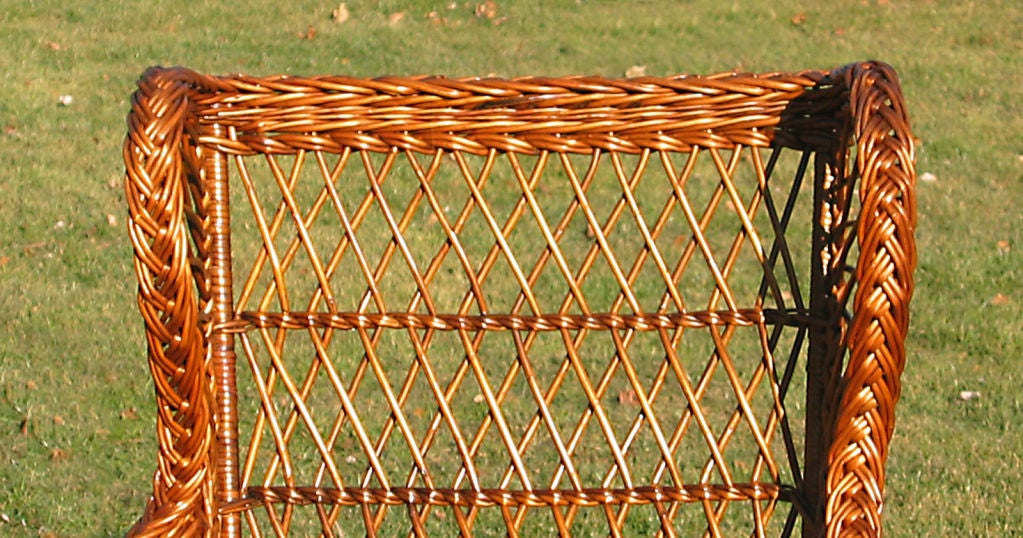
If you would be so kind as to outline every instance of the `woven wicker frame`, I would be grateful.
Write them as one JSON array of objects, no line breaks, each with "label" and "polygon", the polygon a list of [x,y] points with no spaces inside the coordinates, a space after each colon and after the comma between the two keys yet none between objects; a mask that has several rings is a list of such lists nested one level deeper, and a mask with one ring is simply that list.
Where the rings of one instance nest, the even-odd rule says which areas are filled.
[{"label": "woven wicker frame", "polygon": [[[211,77],[178,68],[148,70],[134,95],[124,150],[130,231],[156,395],[158,453],[153,495],[131,536],[267,535],[640,534],[881,536],[885,467],[899,394],[915,258],[914,145],[895,72],[885,64],[871,62],[825,71],[613,80],[575,77],[523,79]],[[784,156],[797,163],[782,174]]]}]

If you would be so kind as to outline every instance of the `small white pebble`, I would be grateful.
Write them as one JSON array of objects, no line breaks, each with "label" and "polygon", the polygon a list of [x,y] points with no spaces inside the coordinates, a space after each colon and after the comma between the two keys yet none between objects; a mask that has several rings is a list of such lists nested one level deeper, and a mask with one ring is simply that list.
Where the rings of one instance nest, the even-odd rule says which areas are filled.
[{"label": "small white pebble", "polygon": [[935,174],[928,172],[920,174],[919,179],[924,182],[933,182],[937,180],[937,176]]},{"label": "small white pebble", "polygon": [[59,104],[62,106],[69,106],[71,105],[73,101],[73,97],[70,95],[60,95],[59,98]]}]

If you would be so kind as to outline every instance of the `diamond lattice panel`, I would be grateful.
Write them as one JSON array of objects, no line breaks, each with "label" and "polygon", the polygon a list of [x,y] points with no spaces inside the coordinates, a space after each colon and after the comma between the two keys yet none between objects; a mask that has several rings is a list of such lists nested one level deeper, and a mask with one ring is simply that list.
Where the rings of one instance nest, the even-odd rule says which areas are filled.
[{"label": "diamond lattice panel", "polygon": [[321,532],[340,536],[374,531],[386,535],[415,532],[547,536],[558,530],[584,536],[616,529],[624,535],[748,533],[762,526],[799,473],[800,439],[793,439],[788,422],[799,421],[800,402],[785,402],[785,395],[798,380],[796,362],[805,340],[804,268],[808,246],[783,240],[790,222],[809,222],[799,195],[807,158],[742,147],[734,150],[696,149],[690,154],[537,155],[345,151],[341,156],[316,152],[234,159],[233,203],[236,220],[233,267],[245,282],[236,291],[240,359],[250,367],[239,388],[260,395],[258,407],[242,411],[242,431],[249,444],[243,465],[243,487],[267,500],[266,518],[248,515],[250,527],[262,533]]}]

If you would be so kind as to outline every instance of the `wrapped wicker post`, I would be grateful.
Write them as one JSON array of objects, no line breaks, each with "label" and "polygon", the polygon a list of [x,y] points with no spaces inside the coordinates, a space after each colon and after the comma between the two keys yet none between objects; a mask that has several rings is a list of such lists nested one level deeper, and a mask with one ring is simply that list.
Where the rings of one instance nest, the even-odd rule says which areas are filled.
[{"label": "wrapped wicker post", "polygon": [[899,392],[914,264],[914,161],[912,139],[896,74],[882,63],[858,63],[834,70],[614,80],[590,77],[494,79],[204,76],[182,68],[148,70],[133,98],[124,151],[131,234],[156,397],[157,461],[152,497],[131,536],[577,535],[880,536],[885,469]]}]

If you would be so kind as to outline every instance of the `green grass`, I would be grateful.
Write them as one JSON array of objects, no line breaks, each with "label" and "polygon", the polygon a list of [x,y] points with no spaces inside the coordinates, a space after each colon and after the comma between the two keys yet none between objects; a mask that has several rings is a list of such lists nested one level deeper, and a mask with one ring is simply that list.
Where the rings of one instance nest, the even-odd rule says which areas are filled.
[{"label": "green grass", "polygon": [[[147,380],[141,326],[134,304],[130,249],[124,229],[120,150],[132,84],[148,65],[184,65],[204,72],[474,75],[573,74],[623,75],[631,66],[645,66],[648,75],[740,69],[755,71],[831,67],[874,57],[891,63],[900,71],[919,145],[918,169],[938,179],[919,184],[919,262],[909,360],[890,466],[886,523],[889,536],[990,536],[1014,531],[1023,517],[1023,465],[1015,447],[1023,446],[1020,386],[1023,381],[1023,234],[1019,225],[1023,188],[1023,76],[1021,72],[1023,9],[1015,1],[844,1],[827,3],[708,1],[498,1],[500,24],[473,16],[473,3],[350,1],[351,19],[339,26],[329,19],[334,2],[254,2],[239,10],[227,2],[201,2],[184,9],[174,2],[74,2],[2,0],[0,4],[0,224],[0,431],[0,534],[8,536],[110,536],[122,534],[143,508],[152,469],[151,385]],[[408,14],[394,27],[387,17],[398,10]],[[978,399],[960,401],[962,390],[979,391]],[[57,104],[61,95],[73,96],[69,107]]]}]

